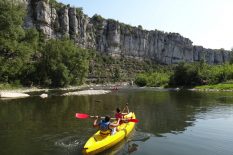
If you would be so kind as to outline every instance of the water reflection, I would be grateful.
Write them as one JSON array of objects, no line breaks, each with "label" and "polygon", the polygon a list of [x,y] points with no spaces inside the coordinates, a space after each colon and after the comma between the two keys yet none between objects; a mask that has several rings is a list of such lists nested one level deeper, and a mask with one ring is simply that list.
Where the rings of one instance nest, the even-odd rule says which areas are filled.
[{"label": "water reflection", "polygon": [[152,137],[163,137],[166,133],[179,134],[183,133],[190,127],[196,125],[198,119],[220,118],[233,116],[233,93],[203,93],[183,91],[175,92],[169,91],[138,90],[122,90],[105,95],[91,96],[51,96],[46,99],[42,99],[38,96],[12,100],[0,100],[0,147],[5,149],[0,150],[0,155],[17,154],[77,154],[81,153],[81,149],[86,141],[96,130],[92,128],[92,119],[78,120],[73,116],[77,112],[87,113],[93,115],[113,115],[113,112],[116,107],[123,107],[125,103],[129,103],[130,110],[135,112],[139,122],[136,127],[136,132],[131,138],[126,140],[114,148],[109,150],[108,154],[126,154],[132,152],[133,154],[140,149],[140,143],[146,143]]},{"label": "water reflection", "polygon": [[[218,94],[214,93],[202,93],[185,91],[175,92],[158,92],[156,93],[149,91],[146,92],[138,92],[133,99],[132,97],[131,103],[135,104],[136,109],[134,109],[137,113],[137,117],[141,119],[138,120],[143,120],[143,123],[139,123],[137,127],[138,130],[155,134],[156,135],[164,133],[180,133],[186,130],[188,126],[193,126],[199,113],[204,114],[209,112],[210,110],[218,108],[224,104],[224,102],[219,103],[218,101],[219,99]],[[233,93],[226,93],[226,98],[230,97]],[[221,115],[223,113],[224,109],[221,108],[220,111]],[[229,103],[228,101],[227,106],[229,109]],[[233,102],[230,102],[232,104]]]}]

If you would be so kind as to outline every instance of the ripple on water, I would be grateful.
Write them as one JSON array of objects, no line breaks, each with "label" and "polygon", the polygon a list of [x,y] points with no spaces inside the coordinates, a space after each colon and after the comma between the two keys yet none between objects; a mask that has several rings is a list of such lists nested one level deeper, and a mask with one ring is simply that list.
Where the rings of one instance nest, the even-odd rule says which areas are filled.
[{"label": "ripple on water", "polygon": [[84,144],[86,140],[85,137],[75,136],[69,136],[58,140],[54,143],[54,145],[61,148],[65,152],[68,154],[70,154],[81,153],[82,147]]}]

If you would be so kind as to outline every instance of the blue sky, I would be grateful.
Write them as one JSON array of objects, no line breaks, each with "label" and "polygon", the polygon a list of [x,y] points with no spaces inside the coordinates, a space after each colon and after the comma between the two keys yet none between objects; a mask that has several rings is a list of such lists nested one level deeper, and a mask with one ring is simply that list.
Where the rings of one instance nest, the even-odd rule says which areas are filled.
[{"label": "blue sky", "polygon": [[216,49],[223,48],[229,50],[233,47],[233,0],[57,0],[65,4],[70,4],[71,6],[82,7],[85,14],[89,15],[90,17],[97,13],[105,18],[110,18],[135,26],[142,25],[143,29],[152,30],[156,29],[168,32],[175,32],[179,33],[183,36],[188,38],[192,40],[194,45],[201,45],[207,48],[212,48]]}]

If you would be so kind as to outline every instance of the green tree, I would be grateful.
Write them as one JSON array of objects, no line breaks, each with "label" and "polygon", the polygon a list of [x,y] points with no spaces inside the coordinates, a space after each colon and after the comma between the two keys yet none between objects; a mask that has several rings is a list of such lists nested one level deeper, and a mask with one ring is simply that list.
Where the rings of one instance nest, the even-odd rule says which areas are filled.
[{"label": "green tree", "polygon": [[198,64],[192,63],[193,64],[181,63],[175,68],[174,73],[170,78],[170,85],[177,86],[193,86],[202,84],[202,80],[200,74],[200,68],[198,68],[202,65]]},{"label": "green tree", "polygon": [[79,84],[83,83],[84,79],[86,76],[88,69],[88,51],[80,48],[77,48],[74,42],[73,41],[64,39],[65,40],[50,40],[47,42],[45,44],[44,50],[41,52],[42,56],[40,61],[37,66],[40,79],[39,78],[37,82],[41,85],[56,87],[62,87],[71,84]]},{"label": "green tree", "polygon": [[113,77],[114,82],[119,81],[121,78],[120,68],[118,67],[117,66],[114,70]]},{"label": "green tree", "polygon": [[143,74],[139,74],[136,78],[135,80],[135,84],[141,87],[148,85],[147,84],[147,79],[146,75]]},{"label": "green tree", "polygon": [[25,37],[25,32],[23,28],[22,27],[23,23],[23,19],[25,15],[24,7],[19,4],[14,4],[7,0],[4,0],[0,1],[0,82],[5,82],[10,83],[19,80],[21,76],[26,68],[27,65],[30,61],[32,53],[33,50],[32,50],[31,46],[28,46],[28,43],[24,41]]}]

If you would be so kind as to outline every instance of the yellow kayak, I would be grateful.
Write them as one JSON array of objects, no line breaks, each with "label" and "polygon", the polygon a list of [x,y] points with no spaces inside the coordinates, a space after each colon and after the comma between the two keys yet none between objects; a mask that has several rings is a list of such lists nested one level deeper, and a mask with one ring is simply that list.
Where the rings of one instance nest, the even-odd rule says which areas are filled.
[{"label": "yellow kayak", "polygon": [[[96,154],[108,149],[121,141],[126,137],[129,135],[129,134],[133,129],[135,125],[135,123],[133,122],[129,122],[127,123],[122,123],[118,128],[119,131],[117,132],[113,135],[102,136],[100,133],[100,131],[96,132],[92,137],[91,136],[84,146],[83,150],[83,154],[86,154],[91,155]],[[136,118],[134,113],[132,112],[128,113],[130,114],[124,116],[124,118],[130,118],[134,119]]]}]

